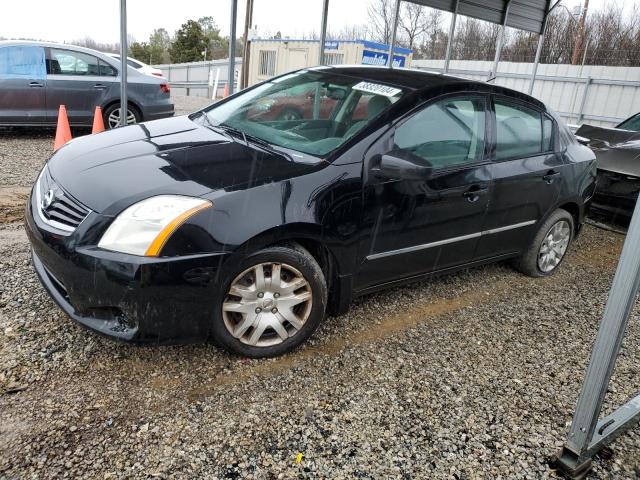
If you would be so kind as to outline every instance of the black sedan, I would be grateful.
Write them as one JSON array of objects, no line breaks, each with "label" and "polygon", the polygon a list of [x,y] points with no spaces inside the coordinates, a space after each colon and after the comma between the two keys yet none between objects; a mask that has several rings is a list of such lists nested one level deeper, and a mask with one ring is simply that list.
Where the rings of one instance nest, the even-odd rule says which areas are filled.
[{"label": "black sedan", "polygon": [[[311,336],[326,314],[344,313],[353,297],[406,282],[475,265],[509,259],[526,275],[547,276],[557,270],[583,221],[585,209],[595,189],[594,153],[577,141],[560,119],[532,97],[497,86],[417,71],[368,67],[324,67],[294,72],[266,81],[191,115],[134,125],[74,140],[53,155],[35,183],[26,211],[27,230],[33,249],[33,264],[45,288],[70,317],[94,330],[122,340],[166,343],[211,338],[232,352],[251,357],[274,356],[291,350]],[[274,119],[268,112],[273,98],[306,88],[312,119]],[[366,104],[366,118],[353,115],[362,99]],[[322,111],[323,97],[332,99],[332,110]]]}]

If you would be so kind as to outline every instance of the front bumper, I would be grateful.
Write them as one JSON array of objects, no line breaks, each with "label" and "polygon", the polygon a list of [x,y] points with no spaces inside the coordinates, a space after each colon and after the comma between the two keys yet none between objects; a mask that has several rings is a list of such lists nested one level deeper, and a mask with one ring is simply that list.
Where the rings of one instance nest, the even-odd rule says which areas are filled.
[{"label": "front bumper", "polygon": [[32,213],[34,207],[30,199],[26,213],[26,229],[32,248],[33,266],[44,287],[65,313],[75,321],[99,333],[125,341],[141,343],[181,343],[202,340],[209,336],[221,265],[227,254],[206,254],[183,257],[157,258],[143,257],[106,251],[90,245],[83,245],[79,239],[90,235],[100,222],[95,213],[90,214],[72,235],[65,236],[46,228]]}]

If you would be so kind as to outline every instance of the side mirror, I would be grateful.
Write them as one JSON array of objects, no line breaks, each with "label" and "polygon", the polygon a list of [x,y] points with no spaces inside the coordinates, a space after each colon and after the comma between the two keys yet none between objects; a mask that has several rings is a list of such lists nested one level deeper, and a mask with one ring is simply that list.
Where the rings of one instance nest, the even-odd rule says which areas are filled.
[{"label": "side mirror", "polygon": [[379,176],[392,179],[419,180],[428,180],[431,176],[433,171],[433,167],[427,160],[412,153],[401,150],[394,150],[381,156],[378,172]]}]

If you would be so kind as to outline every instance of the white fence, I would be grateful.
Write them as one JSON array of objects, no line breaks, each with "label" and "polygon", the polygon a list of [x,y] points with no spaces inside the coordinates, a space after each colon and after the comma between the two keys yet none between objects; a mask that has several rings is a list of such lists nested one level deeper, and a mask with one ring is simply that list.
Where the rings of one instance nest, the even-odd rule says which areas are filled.
[{"label": "white fence", "polygon": [[[161,70],[171,85],[172,93],[178,95],[197,96],[211,98],[212,96],[216,74],[218,77],[218,87],[217,96],[218,98],[222,95],[224,87],[227,83],[228,73],[228,59],[219,60],[174,64],[153,65]],[[236,58],[235,70],[236,74],[235,83],[236,87],[242,65],[242,58]]]},{"label": "white fence", "polygon": [[[532,93],[565,118],[568,123],[588,123],[593,125],[612,126],[640,111],[640,68],[597,66],[584,66],[540,64]],[[219,78],[217,96],[220,97],[227,82],[228,60],[163,65],[156,65],[170,82],[173,93],[179,95],[212,97],[214,80],[217,72]],[[494,83],[528,93],[532,63],[501,62]],[[452,60],[448,74],[485,81],[494,62],[484,61],[460,61]],[[412,67],[439,72],[443,70],[444,60],[412,60]],[[243,59],[236,58],[236,87]]]},{"label": "white fence", "polygon": [[[597,66],[584,66],[540,64],[538,70],[532,94],[563,116],[568,123],[588,123],[593,125],[612,126],[640,111],[640,68]],[[528,92],[532,67],[531,63],[500,62],[494,83],[519,91]],[[494,62],[484,61],[450,61],[449,74],[483,81],[487,79]],[[444,60],[413,60],[412,67],[433,71],[443,71]]]}]

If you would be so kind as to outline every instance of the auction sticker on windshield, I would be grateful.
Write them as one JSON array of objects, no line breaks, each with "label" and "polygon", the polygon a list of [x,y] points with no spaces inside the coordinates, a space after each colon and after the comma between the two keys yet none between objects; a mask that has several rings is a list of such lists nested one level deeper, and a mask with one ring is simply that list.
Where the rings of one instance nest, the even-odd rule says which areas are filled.
[{"label": "auction sticker on windshield", "polygon": [[369,93],[391,97],[401,93],[401,89],[396,88],[385,85],[369,82],[363,81],[351,87],[353,90],[357,90]]}]

